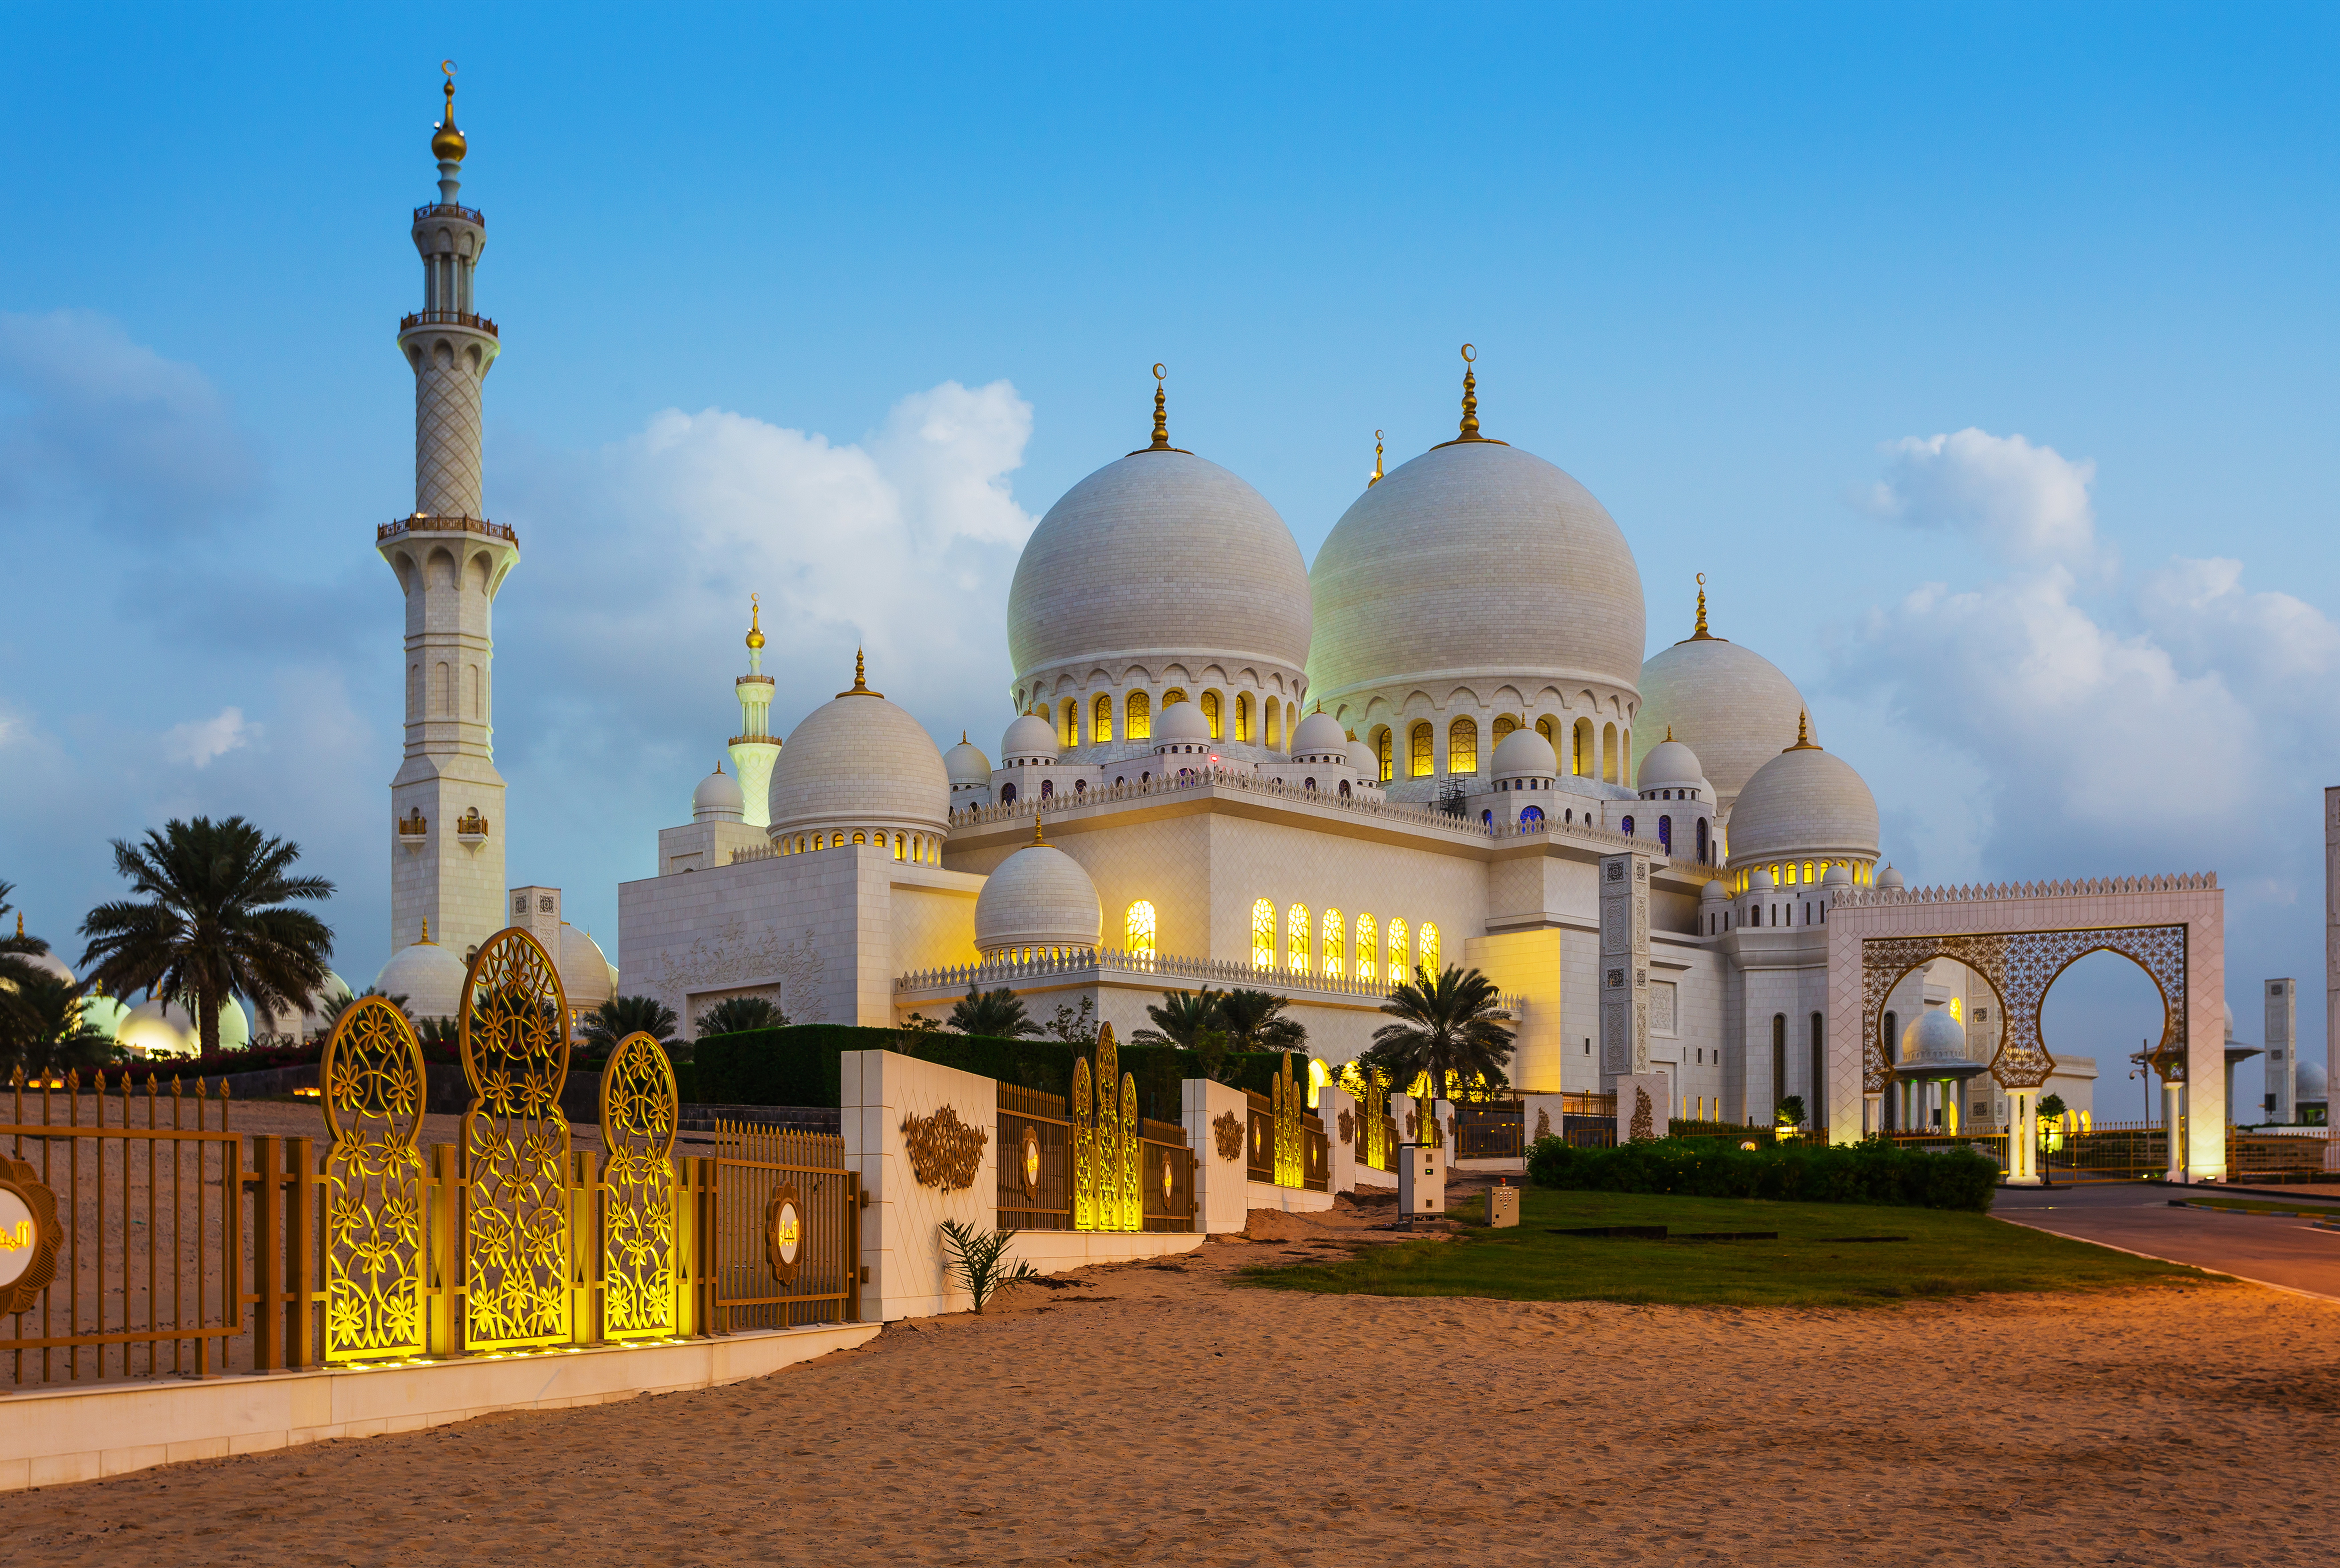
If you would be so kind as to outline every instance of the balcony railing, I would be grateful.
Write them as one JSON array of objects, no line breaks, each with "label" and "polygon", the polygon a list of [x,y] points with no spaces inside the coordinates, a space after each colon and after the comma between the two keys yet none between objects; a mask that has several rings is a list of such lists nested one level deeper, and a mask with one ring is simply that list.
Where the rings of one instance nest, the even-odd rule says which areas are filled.
[{"label": "balcony railing", "polygon": [[427,515],[420,512],[378,526],[377,543],[402,535],[414,532],[468,532],[500,539],[517,545],[517,534],[511,527],[465,516]]},{"label": "balcony railing", "polygon": [[453,217],[484,228],[484,215],[480,210],[451,203],[426,203],[414,209],[414,221],[418,223],[435,217]]},{"label": "balcony railing", "polygon": [[[1285,968],[1270,968],[1233,961],[1099,948],[1063,951],[1026,958],[994,958],[973,965],[921,970],[896,977],[897,993],[962,993],[967,987],[1015,987],[1016,982],[1071,978],[1141,977],[1150,983],[1189,981],[1222,988],[1253,988],[1283,995],[1332,997],[1381,1001],[1393,989],[1390,982],[1332,976]],[[1527,1005],[1522,996],[1501,996],[1500,1002],[1516,1018]]]},{"label": "balcony railing", "polygon": [[500,339],[500,330],[492,320],[474,313],[451,311],[428,310],[408,314],[402,318],[400,329],[402,332],[424,325],[452,325],[471,328]]}]

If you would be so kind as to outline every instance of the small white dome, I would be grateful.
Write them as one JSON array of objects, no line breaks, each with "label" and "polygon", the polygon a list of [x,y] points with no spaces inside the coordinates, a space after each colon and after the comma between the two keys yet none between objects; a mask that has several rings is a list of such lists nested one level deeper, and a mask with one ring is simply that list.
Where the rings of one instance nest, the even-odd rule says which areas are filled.
[{"label": "small white dome", "polygon": [[1832,862],[1821,878],[1821,884],[1824,888],[1848,888],[1852,885],[1852,875],[1849,868],[1840,862]]},{"label": "small white dome", "polygon": [[1873,858],[1879,849],[1879,818],[1873,794],[1851,766],[1816,746],[1801,743],[1780,753],[1759,769],[1739,796],[1729,822],[1730,858],[1740,863],[1771,856],[1838,855]]},{"label": "small white dome", "polygon": [[989,759],[976,746],[969,741],[964,730],[961,740],[944,752],[944,760],[947,777],[952,786],[988,786],[992,781],[993,768]]},{"label": "small white dome", "polygon": [[1937,1065],[1968,1065],[1966,1031],[1960,1023],[1950,1016],[1948,1007],[1929,1007],[1904,1029],[1898,1066],[1905,1069]]},{"label": "small white dome", "polygon": [[1507,735],[1495,749],[1492,761],[1492,776],[1497,779],[1524,778],[1556,778],[1558,774],[1557,758],[1552,747],[1538,730],[1524,727]]},{"label": "small white dome", "polygon": [[415,1018],[456,1017],[468,968],[461,959],[434,942],[418,942],[395,953],[375,978],[374,988],[391,997],[404,997],[406,1010]]},{"label": "small white dome", "polygon": [[1102,905],[1092,880],[1078,862],[1053,846],[1036,842],[1016,852],[987,878],[977,901],[974,916],[976,948],[986,956],[999,950],[1029,947],[1095,948],[1102,932]]},{"label": "small white dome", "polygon": [[1712,878],[1706,883],[1701,890],[1701,901],[1719,902],[1724,900],[1728,896],[1722,881],[1719,878]]},{"label": "small white dome", "polygon": [[1691,748],[1681,741],[1668,739],[1650,749],[1643,758],[1638,775],[1638,787],[1643,789],[1663,787],[1708,785],[1700,761]]},{"label": "small white dome", "polygon": [[115,1029],[115,1043],[134,1054],[149,1057],[194,1055],[198,1047],[184,1030],[167,1018],[163,1003],[151,999],[130,1011]]},{"label": "small white dome", "polygon": [[693,822],[715,820],[740,821],[744,819],[745,796],[737,779],[723,772],[719,762],[718,769],[702,780],[693,794]]},{"label": "small white dome", "polygon": [[858,672],[854,688],[808,713],[787,738],[775,764],[768,792],[768,837],[775,840],[792,833],[811,829],[947,831],[950,809],[949,782],[939,750],[918,720],[865,685]]},{"label": "small white dome", "polygon": [[1904,878],[1889,863],[1876,878],[1875,885],[1881,889],[1899,890],[1905,887]]},{"label": "small white dome", "polygon": [[1151,733],[1157,749],[1165,744],[1206,744],[1211,740],[1208,720],[1195,702],[1182,700],[1165,708],[1152,719]]},{"label": "small white dome", "polygon": [[107,1038],[118,1038],[120,1028],[130,1017],[131,1009],[111,996],[89,995],[81,1001],[80,1015],[82,1023]]},{"label": "small white dome", "polygon": [[1768,893],[1773,889],[1775,883],[1774,878],[1768,869],[1758,868],[1750,874],[1749,887],[1750,891],[1758,893]]},{"label": "small white dome", "polygon": [[1059,757],[1059,746],[1056,731],[1047,719],[1026,713],[1016,719],[1004,733],[1001,744],[1001,757],[1006,759],[1043,757],[1052,760]]},{"label": "small white dome", "polygon": [[560,931],[560,950],[556,959],[564,996],[570,1009],[589,1013],[616,995],[614,969],[591,937],[564,921]]},{"label": "small white dome", "polygon": [[1363,780],[1379,784],[1379,760],[1371,745],[1362,740],[1353,740],[1346,743],[1346,750],[1353,767]]},{"label": "small white dome", "polygon": [[2311,1057],[2302,1057],[2297,1065],[2297,1097],[2309,1100],[2323,1099],[2327,1093],[2326,1070],[2324,1063]]},{"label": "small white dome", "polygon": [[1348,744],[1346,732],[1338,720],[1320,710],[1305,716],[1294,729],[1290,749],[1293,755],[1345,755]]}]

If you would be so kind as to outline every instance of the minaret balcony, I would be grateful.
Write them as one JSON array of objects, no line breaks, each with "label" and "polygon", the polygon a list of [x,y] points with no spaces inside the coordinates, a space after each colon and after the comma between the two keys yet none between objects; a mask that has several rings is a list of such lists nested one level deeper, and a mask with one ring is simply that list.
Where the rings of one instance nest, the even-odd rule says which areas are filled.
[{"label": "minaret balcony", "polygon": [[516,532],[510,526],[495,524],[486,520],[468,517],[416,513],[377,527],[377,545],[412,533],[439,532],[466,532],[501,540],[517,545]]},{"label": "minaret balcony", "polygon": [[401,321],[400,330],[402,333],[422,326],[447,325],[466,327],[481,332],[490,336],[501,338],[498,326],[491,319],[471,313],[438,310],[427,310],[404,315]]},{"label": "minaret balcony", "polygon": [[425,203],[414,209],[413,221],[418,223],[434,218],[456,218],[484,228],[484,216],[481,211],[454,203]]},{"label": "minaret balcony", "polygon": [[727,744],[768,746],[778,750],[783,744],[780,739],[768,735],[744,735],[732,737]]}]

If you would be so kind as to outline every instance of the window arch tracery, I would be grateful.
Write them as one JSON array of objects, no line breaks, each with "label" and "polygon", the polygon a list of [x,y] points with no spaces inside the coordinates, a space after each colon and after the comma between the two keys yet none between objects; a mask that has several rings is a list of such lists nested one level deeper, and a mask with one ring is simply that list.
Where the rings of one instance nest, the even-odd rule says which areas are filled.
[{"label": "window arch tracery", "polygon": [[1327,908],[1322,918],[1322,972],[1329,978],[1339,978],[1345,975],[1345,928],[1343,914],[1336,908]]},{"label": "window arch tracery", "polygon": [[1376,948],[1377,930],[1374,917],[1368,913],[1362,913],[1357,917],[1355,928],[1356,979],[1371,982],[1377,978],[1378,969]]},{"label": "window arch tracery", "polygon": [[1295,974],[1307,974],[1310,968],[1309,955],[1311,930],[1310,914],[1306,906],[1295,903],[1288,908],[1286,931],[1287,969]]},{"label": "window arch tracery", "polygon": [[1423,969],[1433,977],[1439,972],[1440,950],[1440,938],[1437,927],[1433,923],[1425,921],[1421,925],[1419,936],[1420,965]]},{"label": "window arch tracery", "polygon": [[1125,947],[1134,956],[1151,958],[1156,954],[1156,915],[1155,906],[1148,900],[1140,899],[1131,904],[1126,912],[1125,926]]},{"label": "window arch tracery", "polygon": [[1271,900],[1263,898],[1256,900],[1253,908],[1252,932],[1253,965],[1257,969],[1273,969],[1274,961],[1275,923],[1274,908]]}]

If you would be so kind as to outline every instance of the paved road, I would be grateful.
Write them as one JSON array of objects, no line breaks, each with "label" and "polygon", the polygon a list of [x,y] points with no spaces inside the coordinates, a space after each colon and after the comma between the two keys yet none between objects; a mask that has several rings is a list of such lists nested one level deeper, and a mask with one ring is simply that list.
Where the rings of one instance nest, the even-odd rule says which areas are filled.
[{"label": "paved road", "polygon": [[[2148,1184],[2104,1184],[2049,1190],[2003,1188],[1991,1211],[1998,1217],[2080,1238],[2340,1300],[2340,1230],[2320,1230],[2313,1222],[2284,1216],[2170,1207],[2171,1188]],[[2303,1202],[2300,1207],[2340,1211],[2340,1206]],[[2216,1196],[2216,1189],[2205,1188],[2200,1196]]]}]

